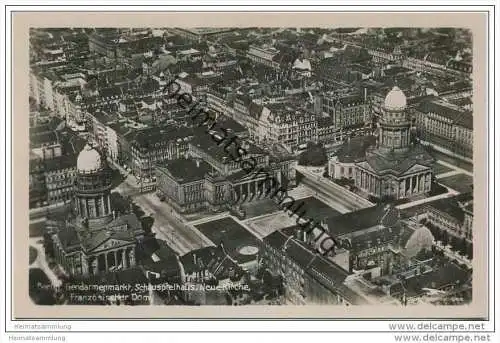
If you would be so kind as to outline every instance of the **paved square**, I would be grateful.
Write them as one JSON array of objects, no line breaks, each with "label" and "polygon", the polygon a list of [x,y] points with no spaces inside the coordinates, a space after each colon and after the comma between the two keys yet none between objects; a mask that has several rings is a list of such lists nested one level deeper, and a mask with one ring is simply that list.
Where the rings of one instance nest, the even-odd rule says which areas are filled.
[{"label": "paved square", "polygon": [[456,175],[455,175],[439,179],[439,183],[441,183],[446,186],[451,188],[461,193],[465,193],[470,191],[472,190],[471,186],[473,185],[473,177],[463,174],[458,174]]},{"label": "paved square", "polygon": [[196,225],[196,228],[212,241],[215,245],[219,245],[222,242],[227,253],[232,257],[236,259],[240,262],[246,262],[255,257],[254,254],[247,254],[248,251],[252,252],[254,247],[258,248],[257,251],[260,249],[261,243],[258,239],[237,222],[231,218],[224,218],[221,219]]}]

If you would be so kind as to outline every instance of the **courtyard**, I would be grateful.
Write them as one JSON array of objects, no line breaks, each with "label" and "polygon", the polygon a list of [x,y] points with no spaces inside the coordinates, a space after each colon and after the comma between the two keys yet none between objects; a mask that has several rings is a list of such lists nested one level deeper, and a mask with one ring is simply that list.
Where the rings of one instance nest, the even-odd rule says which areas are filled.
[{"label": "courtyard", "polygon": [[464,193],[468,192],[472,190],[473,181],[473,177],[465,174],[458,174],[456,175],[450,176],[443,178],[439,179],[439,183],[440,183],[460,193]]},{"label": "courtyard", "polygon": [[239,263],[244,263],[254,258],[254,254],[248,254],[247,251],[254,251],[254,248],[260,248],[261,242],[253,235],[241,225],[233,219],[229,217],[212,221],[196,225],[196,227],[200,232],[211,240],[217,246],[222,243],[227,253],[233,258],[237,259]]}]

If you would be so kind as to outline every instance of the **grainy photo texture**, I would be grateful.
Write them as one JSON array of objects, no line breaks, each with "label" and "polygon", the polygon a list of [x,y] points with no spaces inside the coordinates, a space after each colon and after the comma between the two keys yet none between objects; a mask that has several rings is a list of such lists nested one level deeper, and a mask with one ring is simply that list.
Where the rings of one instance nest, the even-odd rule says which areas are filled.
[{"label": "grainy photo texture", "polygon": [[124,28],[70,27],[29,29],[30,83],[25,91],[29,109],[29,297],[36,305],[217,305],[238,306],[323,305],[332,306],[391,305],[399,307],[421,305],[466,305],[472,302],[473,222],[473,171],[472,36],[470,30],[457,28],[346,27],[342,28],[180,28],[140,27]]}]

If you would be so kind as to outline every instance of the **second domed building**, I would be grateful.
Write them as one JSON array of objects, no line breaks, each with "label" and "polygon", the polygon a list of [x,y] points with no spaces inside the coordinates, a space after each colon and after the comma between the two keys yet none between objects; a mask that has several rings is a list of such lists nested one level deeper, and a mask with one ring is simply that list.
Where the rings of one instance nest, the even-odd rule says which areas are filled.
[{"label": "second domed building", "polygon": [[411,122],[406,111],[407,100],[403,91],[395,85],[386,96],[382,108],[383,113],[380,119],[377,137],[372,136],[356,137],[346,141],[330,161],[328,167],[329,175],[336,179],[346,178],[354,181],[354,186],[367,195],[380,199],[404,199],[427,193],[431,188],[433,158],[419,143],[412,141],[411,132]]}]

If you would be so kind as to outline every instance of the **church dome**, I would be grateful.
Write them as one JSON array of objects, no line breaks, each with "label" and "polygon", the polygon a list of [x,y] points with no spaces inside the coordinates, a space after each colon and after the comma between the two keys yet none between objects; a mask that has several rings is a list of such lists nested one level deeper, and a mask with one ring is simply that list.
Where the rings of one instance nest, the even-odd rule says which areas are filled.
[{"label": "church dome", "polygon": [[406,108],[406,97],[402,90],[399,87],[395,86],[393,88],[387,95],[384,102],[384,107],[389,110],[402,110]]},{"label": "church dome", "polygon": [[96,171],[102,168],[101,156],[97,150],[92,147],[88,144],[87,144],[78,156],[77,161],[77,172],[87,173]]}]

